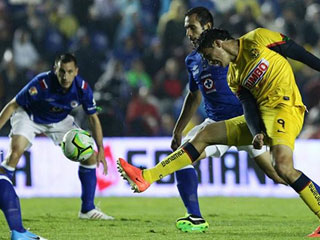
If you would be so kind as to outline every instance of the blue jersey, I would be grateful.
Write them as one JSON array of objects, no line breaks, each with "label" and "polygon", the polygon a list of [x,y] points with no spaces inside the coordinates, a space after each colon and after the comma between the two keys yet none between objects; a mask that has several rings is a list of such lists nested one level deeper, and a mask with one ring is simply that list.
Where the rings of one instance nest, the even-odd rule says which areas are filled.
[{"label": "blue jersey", "polygon": [[42,124],[47,124],[59,122],[66,118],[71,111],[78,106],[81,105],[87,114],[94,114],[96,111],[96,105],[94,100],[92,91],[88,83],[78,76],[74,80],[69,90],[66,93],[60,85],[56,76],[53,71],[49,71],[40,74],[33,78],[16,96],[16,101],[20,106],[24,108],[34,122]]},{"label": "blue jersey", "polygon": [[217,66],[212,66],[207,63],[207,61],[202,58],[200,54],[193,50],[186,58],[185,62],[187,67],[189,78],[189,90],[192,92],[200,90],[204,99],[204,105],[207,116],[211,119],[215,121],[219,121],[229,119],[243,114],[242,106],[237,97],[233,94],[228,85],[227,81],[227,77],[228,67],[225,68]]}]

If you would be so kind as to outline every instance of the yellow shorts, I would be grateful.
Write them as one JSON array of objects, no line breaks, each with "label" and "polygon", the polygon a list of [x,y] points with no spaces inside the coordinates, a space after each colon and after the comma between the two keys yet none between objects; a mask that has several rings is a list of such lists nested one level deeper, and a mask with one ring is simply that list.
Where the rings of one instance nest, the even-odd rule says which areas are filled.
[{"label": "yellow shorts", "polygon": [[274,109],[260,107],[261,115],[266,128],[266,132],[269,138],[269,145],[273,146],[281,144],[289,146],[293,151],[296,137],[298,136],[301,130],[303,125],[305,108],[304,106],[295,106],[293,107],[285,105],[279,105]]},{"label": "yellow shorts", "polygon": [[[289,146],[293,151],[295,140],[302,128],[304,117],[305,107],[303,106],[292,107],[284,105],[280,105],[275,108],[260,108],[261,115],[266,128],[266,132],[268,136],[268,141],[266,141],[269,146],[272,146],[281,144]],[[227,145],[231,145],[238,146],[252,144],[252,140],[253,138],[247,126],[244,116],[243,115],[225,121],[226,125],[228,142]]]}]

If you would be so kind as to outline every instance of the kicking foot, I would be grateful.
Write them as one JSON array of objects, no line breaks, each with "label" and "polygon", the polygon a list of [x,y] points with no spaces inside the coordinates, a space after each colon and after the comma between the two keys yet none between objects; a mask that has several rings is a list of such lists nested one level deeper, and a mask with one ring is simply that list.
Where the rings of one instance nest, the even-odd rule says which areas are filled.
[{"label": "kicking foot", "polygon": [[117,161],[118,169],[118,171],[124,179],[128,181],[131,186],[131,189],[135,192],[139,193],[144,191],[151,185],[143,178],[142,174],[142,170],[130,164],[120,157]]},{"label": "kicking foot", "polygon": [[316,230],[307,236],[309,237],[320,237],[320,226],[319,226],[315,229]]},{"label": "kicking foot", "polygon": [[176,223],[176,227],[180,230],[184,232],[205,232],[209,227],[209,225],[207,221],[201,217],[196,216],[194,215],[188,214],[184,217],[180,217],[182,218],[177,219]]},{"label": "kicking foot", "polygon": [[84,219],[101,220],[112,220],[115,218],[104,213],[100,210],[96,208],[91,210],[86,213],[79,212],[79,217],[80,219]]}]

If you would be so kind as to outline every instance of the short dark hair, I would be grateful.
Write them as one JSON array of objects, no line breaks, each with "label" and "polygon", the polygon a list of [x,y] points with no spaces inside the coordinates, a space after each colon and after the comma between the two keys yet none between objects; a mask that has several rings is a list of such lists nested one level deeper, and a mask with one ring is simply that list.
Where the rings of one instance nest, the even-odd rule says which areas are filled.
[{"label": "short dark hair", "polygon": [[198,44],[197,51],[202,53],[203,49],[212,47],[213,42],[216,40],[226,40],[233,39],[228,31],[223,29],[213,28],[215,29],[209,29],[202,32],[198,40]]},{"label": "short dark hair", "polygon": [[66,53],[62,54],[56,57],[55,61],[55,65],[57,65],[59,62],[64,63],[74,62],[75,66],[77,66],[77,60],[75,56],[71,53]]},{"label": "short dark hair", "polygon": [[212,28],[214,26],[214,22],[213,17],[209,10],[207,8],[203,7],[195,7],[190,9],[186,12],[185,17],[188,16],[190,17],[191,15],[196,14],[196,19],[200,22],[201,26],[203,26],[208,23],[211,23]]}]

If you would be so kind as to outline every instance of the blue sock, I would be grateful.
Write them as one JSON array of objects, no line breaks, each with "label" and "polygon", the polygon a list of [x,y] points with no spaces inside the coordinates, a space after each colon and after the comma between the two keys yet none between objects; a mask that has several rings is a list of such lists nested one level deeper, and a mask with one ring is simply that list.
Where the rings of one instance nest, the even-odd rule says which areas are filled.
[{"label": "blue sock", "polygon": [[183,169],[176,171],[177,187],[179,191],[180,195],[189,214],[195,215],[201,217],[201,215],[199,205],[197,192],[198,184],[198,178],[196,172],[194,168],[186,168],[188,169]]},{"label": "blue sock", "polygon": [[95,192],[96,188],[96,184],[97,180],[96,175],[96,169],[87,168],[80,166],[79,167],[78,174],[79,176],[82,188],[81,201],[82,199],[81,213],[85,213],[95,208],[94,201]]},{"label": "blue sock", "polygon": [[[20,205],[19,199],[13,187],[13,186],[8,180],[4,179],[0,179],[0,208],[3,212],[7,221],[8,224],[11,231],[14,230],[20,232],[24,232],[26,231],[22,224],[22,221]],[[0,176],[4,176],[5,175],[0,175]]]}]

